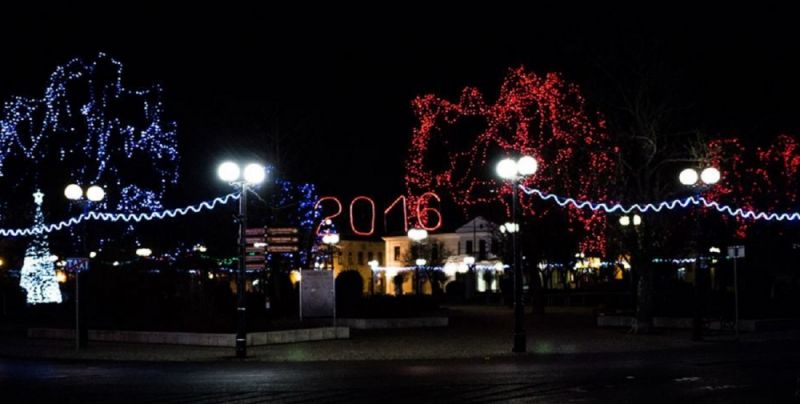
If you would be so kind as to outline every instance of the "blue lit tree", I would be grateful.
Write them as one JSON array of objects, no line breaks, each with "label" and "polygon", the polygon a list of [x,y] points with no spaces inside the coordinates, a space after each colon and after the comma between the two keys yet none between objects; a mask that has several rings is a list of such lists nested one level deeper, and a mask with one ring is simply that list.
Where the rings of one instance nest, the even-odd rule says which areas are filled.
[{"label": "blue lit tree", "polygon": [[59,194],[67,183],[94,184],[104,186],[107,197],[102,208],[126,212],[152,211],[161,208],[164,195],[168,188],[177,183],[179,158],[175,122],[166,120],[163,115],[162,90],[157,84],[145,89],[128,89],[123,84],[123,68],[122,63],[100,52],[95,59],[87,62],[78,57],[56,68],[49,78],[43,96],[39,98],[13,97],[6,101],[0,119],[0,184],[6,189],[27,193],[38,187],[48,192]]},{"label": "blue lit tree", "polygon": [[300,250],[295,258],[292,253],[280,254],[292,258],[292,267],[309,268],[310,251],[315,242],[313,232],[320,216],[320,212],[314,208],[318,197],[315,185],[310,183],[296,183],[286,180],[276,179],[274,185],[274,190],[271,194],[270,204],[272,208],[271,217],[272,224],[276,226],[285,226],[298,227],[301,237]]}]

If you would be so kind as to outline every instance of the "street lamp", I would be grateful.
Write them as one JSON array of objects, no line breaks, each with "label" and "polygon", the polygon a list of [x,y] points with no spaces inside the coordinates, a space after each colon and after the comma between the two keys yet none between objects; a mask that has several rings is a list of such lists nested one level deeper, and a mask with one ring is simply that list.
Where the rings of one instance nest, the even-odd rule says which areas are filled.
[{"label": "street lamp", "polygon": [[419,246],[428,236],[427,230],[419,228],[413,228],[408,230],[407,234],[408,238],[412,241],[412,257],[417,260],[415,268],[415,281],[414,279],[415,292],[418,296],[420,293],[420,288],[421,290],[419,275],[419,267],[426,264],[419,264],[420,260],[421,259],[417,259],[419,254]]},{"label": "street lamp", "polygon": [[[340,241],[340,236],[336,233],[328,233],[322,236],[322,242],[328,246],[330,265],[330,270],[333,271],[334,269],[334,262],[333,258],[334,248],[336,244]],[[340,264],[341,266],[341,261]]]},{"label": "street lamp", "polygon": [[[701,309],[702,303],[701,289],[705,286],[700,284],[705,282],[705,273],[701,269],[703,265],[700,255],[700,225],[699,220],[695,219],[695,239],[697,255],[695,270],[694,288],[695,290],[695,308],[693,318],[692,339],[696,341],[702,340],[702,318],[703,314]],[[693,168],[686,168],[679,173],[679,182],[683,185],[693,188],[697,194],[709,188],[718,182],[721,178],[721,174],[719,170],[711,165],[701,170],[699,174],[697,170]]]},{"label": "street lamp", "polygon": [[372,276],[371,277],[371,295],[375,295],[375,280],[376,272],[378,271],[379,263],[377,260],[371,260],[368,262],[369,268],[370,266]]},{"label": "street lamp", "polygon": [[135,252],[137,256],[141,257],[146,258],[152,255],[152,250],[148,248],[137,248]]},{"label": "street lamp", "polygon": [[638,214],[634,214],[632,217],[627,215],[624,215],[619,218],[619,222],[621,226],[626,227],[631,225],[635,226],[639,226],[642,222],[642,218]]},{"label": "street lamp", "polygon": [[[81,186],[77,184],[70,184],[65,187],[64,192],[65,197],[72,202],[79,205],[84,216],[88,214],[92,203],[97,203],[101,201],[105,198],[105,192],[102,187],[96,185],[92,185],[87,188],[85,192]],[[76,339],[76,350],[86,346],[88,342],[88,328],[80,320],[80,271],[80,265],[77,264],[75,272],[75,317]],[[87,234],[85,224],[81,226],[83,227],[81,256],[87,253],[86,242]]]},{"label": "street lamp", "polygon": [[240,169],[239,165],[233,162],[224,162],[218,166],[217,174],[220,179],[235,187],[240,191],[239,198],[239,210],[237,220],[239,227],[239,266],[237,276],[237,311],[238,315],[235,345],[236,356],[240,358],[246,357],[246,334],[246,307],[245,284],[246,266],[245,262],[246,252],[247,204],[247,193],[250,188],[264,181],[266,177],[266,170],[264,166],[256,163],[251,163],[244,167],[244,170]]},{"label": "street lamp", "polygon": [[519,229],[517,218],[517,198],[519,182],[525,177],[535,174],[538,169],[538,163],[533,156],[523,156],[516,161],[509,158],[501,160],[496,167],[496,171],[500,178],[506,181],[510,181],[512,185],[512,221],[503,226],[511,234],[512,242],[512,266],[514,274],[514,339],[512,353],[526,353],[526,335],[524,327],[524,308],[522,296],[523,290],[522,286],[523,281],[522,272],[518,265],[517,236]]}]

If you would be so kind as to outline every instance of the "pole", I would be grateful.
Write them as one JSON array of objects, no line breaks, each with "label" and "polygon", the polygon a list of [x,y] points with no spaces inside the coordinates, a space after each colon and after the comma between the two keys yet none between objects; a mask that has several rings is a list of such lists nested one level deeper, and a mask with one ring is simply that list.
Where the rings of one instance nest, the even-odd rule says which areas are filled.
[{"label": "pole", "polygon": [[738,257],[734,256],[733,262],[734,276],[734,289],[735,311],[735,320],[734,324],[735,332],[736,339],[738,340],[739,336],[739,315],[738,292],[738,284],[737,261]]},{"label": "pole", "polygon": [[240,255],[239,268],[237,276],[237,312],[238,316],[235,349],[237,357],[242,358],[247,356],[246,317],[245,275],[246,273],[246,235],[247,213],[247,186],[246,182],[242,181],[239,205],[239,243]]},{"label": "pole", "polygon": [[80,323],[79,300],[79,276],[80,272],[78,266],[76,266],[75,273],[75,335],[76,351],[80,350],[81,345],[80,330]]},{"label": "pole", "polygon": [[517,238],[517,234],[519,230],[517,223],[517,202],[518,182],[515,178],[513,182],[512,197],[512,220],[514,231],[512,234],[512,247],[513,259],[512,259],[514,274],[514,342],[512,352],[517,353],[522,353],[526,352],[526,336],[524,328],[524,308],[522,296],[523,290],[522,285],[523,281],[522,272],[518,265]]},{"label": "pole", "polygon": [[[88,346],[88,323],[80,321],[80,285],[79,281],[83,267],[82,262],[79,262],[75,268],[75,291],[76,333],[76,350],[79,350]],[[82,235],[81,245],[82,255],[88,257],[87,245],[88,231],[85,223],[82,223],[81,231]],[[81,203],[82,212],[84,216],[88,214],[90,205],[89,200],[82,200]],[[87,270],[88,268],[88,260],[87,262]]]}]

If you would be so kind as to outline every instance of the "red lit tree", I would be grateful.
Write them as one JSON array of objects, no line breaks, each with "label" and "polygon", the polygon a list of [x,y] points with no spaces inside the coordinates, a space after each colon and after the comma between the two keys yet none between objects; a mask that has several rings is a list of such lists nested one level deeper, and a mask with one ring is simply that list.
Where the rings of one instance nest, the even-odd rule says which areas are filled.
[{"label": "red lit tree", "polygon": [[[601,118],[587,111],[584,98],[577,86],[552,73],[542,76],[519,67],[508,71],[495,102],[488,101],[478,89],[470,87],[464,89],[459,100],[454,102],[432,95],[419,96],[412,102],[419,123],[414,131],[406,167],[406,181],[411,207],[416,206],[416,197],[430,190],[446,191],[455,203],[466,211],[470,206],[500,204],[509,214],[512,186],[499,180],[494,173],[494,166],[503,156],[533,155],[538,161],[540,170],[533,176],[525,179],[522,184],[553,193],[594,200],[607,200],[609,184],[615,173],[614,148]],[[585,252],[603,254],[606,246],[605,235],[606,218],[604,214],[569,209],[567,213],[572,230],[578,229],[583,236],[581,247]],[[551,204],[543,203],[517,190],[524,214],[541,217],[554,211]]]}]

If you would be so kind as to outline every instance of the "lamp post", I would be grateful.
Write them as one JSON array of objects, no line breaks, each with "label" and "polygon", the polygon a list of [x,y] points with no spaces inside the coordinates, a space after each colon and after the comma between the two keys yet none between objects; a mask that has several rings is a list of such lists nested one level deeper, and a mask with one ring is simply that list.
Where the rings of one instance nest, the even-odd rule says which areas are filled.
[{"label": "lamp post", "polygon": [[379,262],[376,260],[371,260],[367,263],[370,267],[371,271],[371,277],[370,292],[373,297],[375,294],[375,279],[376,273],[378,270]]},{"label": "lamp post", "polygon": [[217,172],[220,179],[237,188],[240,192],[237,221],[239,225],[239,266],[237,274],[237,328],[235,344],[236,357],[243,358],[247,356],[246,323],[246,303],[245,286],[246,266],[245,262],[246,252],[247,201],[247,192],[251,187],[264,181],[266,177],[266,170],[264,166],[254,163],[249,164],[242,169],[234,162],[225,162],[219,165]]},{"label": "lamp post", "polygon": [[[66,198],[74,203],[79,204],[83,215],[88,214],[91,204],[102,201],[105,197],[105,192],[102,187],[95,185],[88,187],[85,192],[78,184],[70,184],[65,187],[64,194]],[[76,351],[88,344],[88,327],[80,321],[80,265],[77,265],[75,273],[75,317],[76,339]],[[81,255],[87,255],[86,239],[87,235],[85,224],[82,227],[82,242]]]},{"label": "lamp post", "polygon": [[496,171],[501,179],[511,182],[512,188],[512,222],[506,225],[506,230],[511,234],[512,242],[512,251],[513,257],[512,262],[514,274],[514,339],[512,352],[517,353],[522,353],[526,352],[526,336],[524,326],[524,308],[522,296],[523,290],[522,286],[523,281],[522,272],[518,265],[517,236],[519,229],[517,218],[517,200],[518,186],[521,179],[528,176],[535,174],[538,168],[538,163],[535,158],[528,156],[523,156],[518,161],[508,158],[504,159],[499,162],[496,167]]},{"label": "lamp post", "polygon": [[[415,293],[419,296],[421,290],[419,279],[419,267],[425,265],[424,259],[422,260],[418,258],[419,250],[419,246],[428,236],[427,230],[418,228],[413,228],[408,230],[407,235],[412,242],[412,258],[416,260],[414,286],[415,284]],[[421,260],[424,263],[420,264]]]},{"label": "lamp post", "polygon": [[465,290],[465,299],[471,299],[473,295],[475,288],[475,270],[474,272],[475,264],[475,257],[471,256],[465,256],[463,259],[463,263],[467,269],[466,273]]},{"label": "lamp post", "polygon": [[[635,238],[635,248],[637,252],[641,252],[642,248],[641,238],[639,236],[639,227],[642,223],[641,215],[635,214],[632,216],[624,215],[619,218],[619,224],[624,228],[633,227],[633,231]],[[634,259],[638,259],[638,255],[634,258],[634,254],[632,250],[630,259],[631,263],[631,273],[630,277],[632,294],[634,301],[634,307],[636,307],[637,298],[636,287],[637,287],[636,283],[637,279],[633,275],[633,271],[636,270],[633,264]]]},{"label": "lamp post", "polygon": [[340,236],[336,233],[328,233],[322,236],[322,242],[328,246],[328,252],[330,263],[330,270],[334,272],[334,262],[333,258],[334,248],[336,244],[340,241]]},{"label": "lamp post", "polygon": [[[702,334],[703,328],[702,322],[703,312],[702,308],[704,295],[705,273],[702,269],[703,265],[700,255],[701,248],[700,243],[700,234],[701,232],[699,220],[695,220],[695,240],[697,255],[695,263],[695,275],[694,280],[695,298],[692,333],[692,340],[699,341],[703,338]],[[693,168],[687,168],[681,171],[678,178],[680,183],[685,186],[690,187],[698,194],[714,185],[720,180],[721,176],[720,171],[714,167],[706,167],[698,174],[697,170]]]}]

